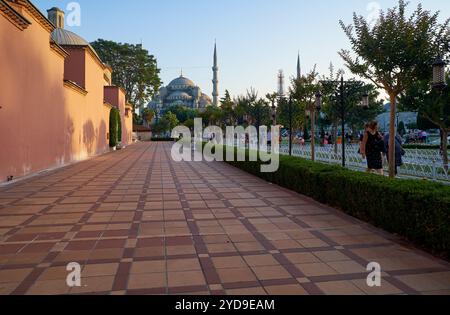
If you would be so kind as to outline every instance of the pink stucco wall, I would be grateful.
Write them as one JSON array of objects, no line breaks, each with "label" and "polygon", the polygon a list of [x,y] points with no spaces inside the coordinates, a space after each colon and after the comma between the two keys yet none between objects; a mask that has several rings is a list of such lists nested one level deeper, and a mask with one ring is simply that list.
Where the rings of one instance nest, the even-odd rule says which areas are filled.
[{"label": "pink stucco wall", "polygon": [[[109,151],[107,136],[109,128],[109,115],[110,107],[104,104],[104,76],[105,70],[96,58],[84,48],[74,49],[64,48],[76,58],[65,58],[52,49],[49,42],[50,34],[48,30],[44,29],[28,11],[22,10],[22,15],[32,23],[28,28],[22,31],[0,14],[0,90],[0,183],[6,181],[7,176],[21,177],[43,170],[60,166]],[[64,83],[64,78],[69,78],[85,88],[87,95]],[[74,59],[75,67],[70,63]],[[86,76],[79,75],[84,71]],[[79,62],[84,59],[84,64]]]},{"label": "pink stucco wall", "polygon": [[72,81],[76,83],[81,87],[86,88],[86,67],[84,66],[86,62],[86,54],[84,49],[76,49],[68,47],[65,47],[65,50],[70,54],[65,60],[64,79]]}]

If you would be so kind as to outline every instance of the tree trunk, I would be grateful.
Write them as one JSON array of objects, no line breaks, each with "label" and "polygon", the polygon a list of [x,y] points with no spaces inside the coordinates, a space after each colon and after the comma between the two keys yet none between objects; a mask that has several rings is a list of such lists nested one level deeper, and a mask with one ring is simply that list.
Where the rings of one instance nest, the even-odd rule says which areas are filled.
[{"label": "tree trunk", "polygon": [[396,130],[395,126],[396,120],[396,111],[397,99],[397,95],[393,93],[394,94],[390,94],[390,101],[391,105],[390,114],[390,129],[389,133],[390,137],[389,142],[389,150],[388,154],[389,160],[389,177],[391,178],[395,178],[395,172],[396,156],[395,149],[396,145],[395,144]]},{"label": "tree trunk", "polygon": [[444,168],[448,173],[449,168],[448,165],[449,161],[448,156],[448,130],[444,128],[442,129],[443,139],[442,137],[443,154],[443,162]]}]

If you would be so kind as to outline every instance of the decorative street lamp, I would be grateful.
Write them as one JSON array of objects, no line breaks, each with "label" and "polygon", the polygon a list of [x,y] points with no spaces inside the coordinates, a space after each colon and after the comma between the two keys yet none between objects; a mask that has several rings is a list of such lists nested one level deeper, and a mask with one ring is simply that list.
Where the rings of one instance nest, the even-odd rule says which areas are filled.
[{"label": "decorative street lamp", "polygon": [[272,119],[273,125],[274,126],[276,126],[277,123],[276,118],[277,111],[274,100],[272,103],[271,112]]},{"label": "decorative street lamp", "polygon": [[366,92],[365,92],[362,97],[362,100],[361,104],[363,109],[369,109],[370,105],[369,107],[369,94]]},{"label": "decorative street lamp", "polygon": [[315,162],[315,130],[316,114],[316,110],[319,114],[322,108],[322,95],[320,91],[316,91],[318,92],[315,95],[315,104],[309,109],[307,109],[306,113],[306,117],[310,117],[311,119],[311,160]]},{"label": "decorative street lamp", "polygon": [[[432,88],[440,92],[442,98],[444,91],[447,87],[446,80],[446,70],[447,62],[439,56],[433,64],[433,77]],[[442,129],[440,130],[441,136],[441,148],[442,152],[446,152],[447,148],[447,133],[444,133]],[[449,167],[447,154],[443,154],[444,169],[448,172]],[[440,121],[444,120],[442,117]]]},{"label": "decorative street lamp", "polygon": [[433,88],[440,90],[444,89],[446,86],[445,78],[445,74],[446,62],[439,56],[435,61],[433,64]]},{"label": "decorative street lamp", "polygon": [[293,132],[293,101],[292,96],[290,96],[288,101],[289,113],[289,155],[292,156],[293,138],[292,140]]},{"label": "decorative street lamp", "polygon": [[320,112],[322,108],[322,95],[320,91],[318,91],[315,96],[316,97],[315,102],[317,111]]}]

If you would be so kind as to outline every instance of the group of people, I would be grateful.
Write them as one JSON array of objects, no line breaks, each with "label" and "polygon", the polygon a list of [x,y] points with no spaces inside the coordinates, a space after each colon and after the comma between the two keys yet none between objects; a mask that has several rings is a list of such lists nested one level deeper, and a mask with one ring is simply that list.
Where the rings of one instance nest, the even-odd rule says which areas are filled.
[{"label": "group of people", "polygon": [[[383,155],[386,155],[389,164],[389,146],[390,134],[388,133],[383,136],[379,131],[377,122],[371,122],[366,124],[364,134],[361,136],[360,153],[367,161],[367,172],[374,172],[383,176]],[[403,157],[406,153],[402,146],[402,138],[396,133],[395,142],[395,173],[398,174],[398,167],[403,166]]]}]

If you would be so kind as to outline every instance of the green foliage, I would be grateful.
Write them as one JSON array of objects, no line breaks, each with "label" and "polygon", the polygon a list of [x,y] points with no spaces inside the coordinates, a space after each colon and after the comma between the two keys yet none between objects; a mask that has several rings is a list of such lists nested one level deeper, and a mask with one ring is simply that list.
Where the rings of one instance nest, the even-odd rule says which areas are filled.
[{"label": "green foliage", "polygon": [[169,129],[170,132],[172,130],[179,125],[179,121],[177,118],[177,116],[170,111],[164,115],[162,119],[166,121],[167,121],[167,125]]},{"label": "green foliage", "polygon": [[208,126],[213,125],[220,125],[223,115],[221,109],[217,107],[213,106],[208,106],[201,114],[200,112],[200,116],[203,120],[203,123]]},{"label": "green foliage", "polygon": [[[342,50],[340,54],[349,69],[355,74],[372,81],[377,88],[384,89],[389,96],[391,105],[390,122],[390,144],[389,157],[392,161],[395,157],[394,135],[395,115],[397,108],[397,97],[417,82],[429,78],[431,70],[431,63],[440,51],[441,42],[448,43],[450,39],[449,19],[440,25],[439,18],[439,12],[435,13],[424,10],[420,3],[417,8],[409,17],[406,13],[408,4],[405,0],[399,0],[398,6],[385,11],[381,11],[377,23],[371,26],[364,16],[359,16],[354,12],[353,25],[347,26],[340,20],[341,26],[351,43],[353,54],[347,50]],[[392,162],[389,169],[391,178],[395,176],[395,168]]]},{"label": "green foliage", "polygon": [[289,93],[293,101],[290,108],[287,100],[280,100],[277,111],[277,122],[287,128],[289,127],[290,121],[290,117],[289,113],[291,112],[292,116],[292,129],[297,130],[302,129],[308,121],[305,111],[314,107],[316,93],[320,90],[320,86],[317,82],[318,73],[317,73],[315,68],[299,78],[292,79]]},{"label": "green foliage", "polygon": [[375,175],[351,171],[340,167],[307,161],[296,157],[280,156],[280,169],[274,173],[260,173],[260,162],[240,162],[230,162],[235,166],[270,182],[308,196],[318,201],[340,209],[348,214],[371,223],[390,232],[398,234],[435,253],[450,258],[450,187],[431,182],[411,180],[394,180]]},{"label": "green foliage", "polygon": [[153,130],[155,134],[162,134],[170,132],[176,127],[179,125],[179,120],[178,120],[176,115],[170,111],[169,111],[165,113],[163,117],[158,120],[158,122],[153,125]]},{"label": "green foliage", "polygon": [[147,123],[145,124],[150,124],[154,118],[156,114],[155,111],[149,108],[146,108],[142,110],[142,114],[141,114],[143,122]]},{"label": "green foliage", "polygon": [[235,104],[231,98],[230,94],[228,90],[226,90],[224,96],[221,100],[222,121],[223,124],[228,126],[229,125],[235,124],[237,118],[234,110]]},{"label": "green foliage", "polygon": [[152,137],[151,140],[153,142],[171,142],[175,141],[175,139],[167,137]]},{"label": "green foliage", "polygon": [[178,105],[174,105],[169,108],[169,111],[176,115],[177,118],[180,123],[184,124],[187,120],[191,120],[197,117],[199,115],[198,114],[197,110],[185,107],[186,106]]},{"label": "green foliage", "polygon": [[122,136],[121,127],[121,119],[119,110],[117,108],[113,107],[110,112],[109,129],[109,135],[110,147],[113,147],[117,146],[120,141],[121,143],[121,134]]},{"label": "green foliage", "polygon": [[354,59],[350,51],[342,50],[340,54],[349,69],[354,73],[372,81],[378,88],[385,89],[389,95],[397,95],[401,93],[412,84],[418,80],[429,77],[431,69],[430,63],[438,54],[439,48],[437,44],[439,39],[449,38],[449,32],[447,28],[450,20],[446,20],[443,24],[439,24],[439,12],[432,13],[423,9],[420,3],[417,8],[410,16],[406,15],[408,3],[403,0],[399,0],[398,6],[381,12],[377,22],[372,28],[363,16],[359,16],[354,12],[353,26],[347,26],[340,20],[341,27],[349,38],[353,52],[358,56]]},{"label": "green foliage", "polygon": [[[437,91],[436,89],[432,89],[430,83],[431,75],[428,80],[419,81],[408,88],[401,99],[401,106],[406,109],[419,112],[417,124],[420,129],[425,130],[439,128],[442,134],[441,144],[444,149],[443,152],[443,161],[444,167],[448,168],[448,161],[447,138],[450,131],[450,90],[448,86],[441,91]],[[447,74],[445,83],[450,84],[450,75]]]},{"label": "green foliage", "polygon": [[142,107],[158,90],[161,85],[161,81],[159,75],[160,71],[157,67],[157,63],[155,57],[146,50],[142,48],[142,45],[135,45],[124,43],[117,43],[113,41],[99,39],[91,44],[104,62],[113,68],[113,84],[125,88],[127,100],[136,108],[136,106]]}]

